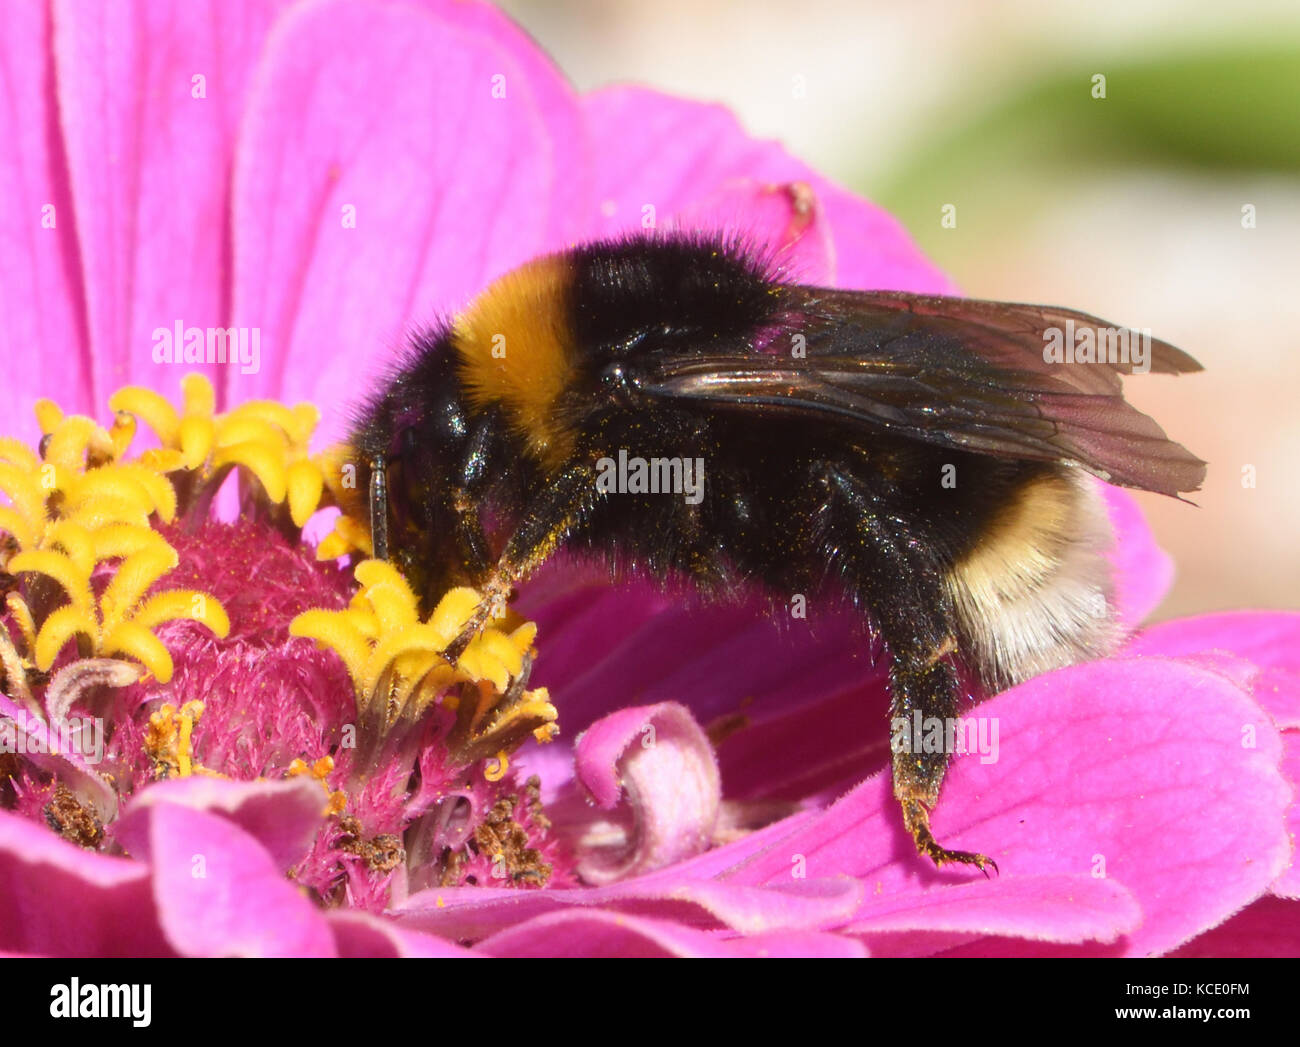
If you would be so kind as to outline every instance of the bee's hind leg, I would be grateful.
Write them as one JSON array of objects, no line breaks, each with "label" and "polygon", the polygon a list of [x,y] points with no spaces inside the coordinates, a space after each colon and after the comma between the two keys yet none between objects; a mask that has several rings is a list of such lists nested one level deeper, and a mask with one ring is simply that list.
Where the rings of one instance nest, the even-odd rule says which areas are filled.
[{"label": "bee's hind leg", "polygon": [[[930,752],[913,737],[913,725],[938,718],[946,726],[958,715],[962,691],[953,656],[956,652],[955,612],[944,584],[943,566],[928,543],[898,513],[899,498],[880,487],[887,482],[878,476],[863,477],[829,462],[819,465],[819,476],[827,490],[826,509],[844,581],[870,613],[890,654],[890,710],[894,793],[902,809],[904,823],[919,852],[939,865],[950,862],[975,865],[983,871],[997,864],[982,854],[945,848],[935,839],[928,821],[951,757],[945,744]],[[945,743],[952,734],[944,729]]]}]

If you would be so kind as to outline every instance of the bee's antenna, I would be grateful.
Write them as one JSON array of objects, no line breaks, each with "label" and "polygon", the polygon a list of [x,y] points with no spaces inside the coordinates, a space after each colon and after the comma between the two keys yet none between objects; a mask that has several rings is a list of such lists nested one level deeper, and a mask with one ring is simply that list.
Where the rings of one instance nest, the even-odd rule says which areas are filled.
[{"label": "bee's antenna", "polygon": [[386,476],[386,463],[381,455],[371,461],[369,492],[370,527],[372,540],[373,556],[377,559],[388,560],[388,492]]}]

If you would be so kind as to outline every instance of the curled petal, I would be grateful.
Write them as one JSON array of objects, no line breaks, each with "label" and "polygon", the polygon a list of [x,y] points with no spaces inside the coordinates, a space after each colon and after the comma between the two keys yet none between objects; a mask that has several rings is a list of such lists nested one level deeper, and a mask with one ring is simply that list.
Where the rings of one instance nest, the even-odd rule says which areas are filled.
[{"label": "curled petal", "polygon": [[720,780],[711,744],[684,706],[667,702],[658,705],[625,709],[594,723],[577,742],[575,757],[577,779],[604,811],[617,808],[621,797],[625,807],[624,832],[613,832],[613,845],[590,845],[578,868],[583,880],[599,885],[649,871],[698,854],[708,848],[720,808]]},{"label": "curled petal", "polygon": [[109,687],[118,688],[128,686],[140,678],[141,672],[138,666],[114,659],[92,658],[76,660],[58,672],[51,680],[45,695],[46,710],[52,722],[58,722],[64,719],[74,703],[87,691],[99,687]]}]

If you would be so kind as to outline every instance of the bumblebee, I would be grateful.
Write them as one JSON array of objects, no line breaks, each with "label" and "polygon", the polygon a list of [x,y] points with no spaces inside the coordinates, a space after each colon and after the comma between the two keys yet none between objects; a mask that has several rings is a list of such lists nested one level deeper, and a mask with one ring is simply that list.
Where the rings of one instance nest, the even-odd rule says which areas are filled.
[{"label": "bumblebee", "polygon": [[[1148,370],[1169,375],[1201,370],[1192,358],[1170,345],[1068,309],[891,292],[828,289],[787,282],[770,260],[732,239],[677,233],[604,240],[540,258],[494,281],[461,315],[418,336],[388,382],[362,407],[350,439],[362,492],[368,492],[374,554],[393,559],[429,602],[453,585],[473,585],[485,599],[450,656],[559,548],[607,560],[613,571],[686,578],[714,599],[754,586],[785,607],[793,594],[847,601],[863,620],[864,643],[882,642],[889,655],[890,718],[953,718],[970,688],[989,694],[1048,670],[1108,653],[1118,642],[1106,550],[1112,535],[1091,474],[1113,484],[1176,496],[1199,488],[1206,466],[1123,399],[1120,376]],[[994,864],[984,855],[941,847],[928,824],[951,753],[894,749],[893,788],[918,852],[940,863]],[[677,492],[681,475],[698,489]]]}]

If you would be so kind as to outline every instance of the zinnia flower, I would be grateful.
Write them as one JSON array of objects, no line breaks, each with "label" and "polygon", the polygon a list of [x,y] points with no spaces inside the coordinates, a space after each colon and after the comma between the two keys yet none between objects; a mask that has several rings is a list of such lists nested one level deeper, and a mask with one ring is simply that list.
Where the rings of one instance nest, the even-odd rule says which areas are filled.
[{"label": "zinnia flower", "polygon": [[[458,589],[422,619],[400,574],[366,555],[358,521],[310,519],[341,482],[330,448],[358,397],[411,328],[462,305],[497,274],[577,240],[654,224],[735,229],[768,246],[804,282],[953,293],[889,217],[738,126],[726,110],[625,86],[577,96],[524,35],[485,3],[328,1],[306,4],[17,5],[6,9],[0,43],[9,80],[0,222],[8,435],[0,444],[5,602],[0,780],[0,952],[63,955],[658,955],[1294,954],[1300,946],[1293,787],[1300,775],[1300,615],[1241,611],[1141,628],[1173,572],[1127,495],[1108,488],[1121,616],[1134,636],[1116,657],[1038,677],[981,705],[979,716],[999,726],[996,751],[955,761],[933,822],[945,845],[990,853],[1002,874],[990,880],[918,859],[890,797],[883,675],[845,618],[811,610],[807,621],[777,626],[754,605],[707,606],[639,582],[616,587],[563,559],[526,587],[515,617],[494,622],[453,670],[440,655],[475,600]],[[207,328],[246,334],[230,363],[207,359]],[[512,687],[525,656],[536,654],[531,692]]]}]

